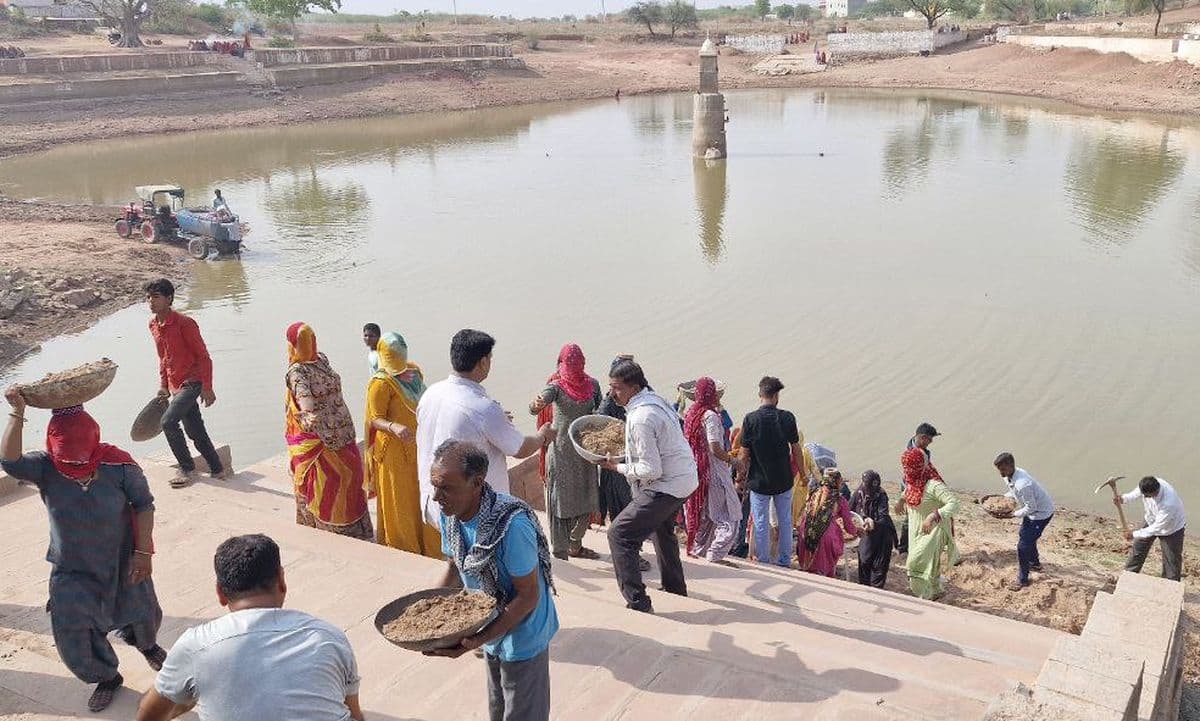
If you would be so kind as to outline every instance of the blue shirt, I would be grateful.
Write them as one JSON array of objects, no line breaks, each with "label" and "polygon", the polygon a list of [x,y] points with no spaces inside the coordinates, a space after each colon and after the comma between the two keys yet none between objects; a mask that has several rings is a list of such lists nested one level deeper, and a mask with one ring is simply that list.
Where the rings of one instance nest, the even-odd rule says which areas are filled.
[{"label": "blue shirt", "polygon": [[[539,571],[537,537],[534,525],[526,514],[520,513],[512,519],[498,550],[499,584],[510,598],[515,594],[512,577],[522,577],[537,571],[540,594],[537,606],[526,618],[506,635],[495,641],[484,645],[485,652],[504,662],[524,661],[539,655],[546,650],[559,625],[555,607],[544,575]],[[470,521],[460,523],[465,546],[474,546],[479,520],[478,515]],[[441,552],[452,559],[450,546],[447,540],[447,517],[441,513],[440,522],[443,541]],[[478,576],[465,574],[459,568],[465,588],[478,589],[482,585]]]}]

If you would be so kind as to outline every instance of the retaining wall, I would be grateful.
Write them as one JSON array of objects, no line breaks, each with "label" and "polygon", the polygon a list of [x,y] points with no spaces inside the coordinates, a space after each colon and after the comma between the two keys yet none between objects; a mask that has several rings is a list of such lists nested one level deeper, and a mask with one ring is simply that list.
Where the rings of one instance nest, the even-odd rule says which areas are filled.
[{"label": "retaining wall", "polygon": [[[1183,41],[1173,39],[1151,38],[1126,38],[1083,36],[1054,36],[1010,34],[1002,41],[1029,47],[1046,47],[1086,49],[1102,53],[1124,53],[1144,62],[1170,62],[1178,58],[1188,60],[1179,56],[1175,53]],[[1191,53],[1197,52],[1192,48]]]},{"label": "retaining wall", "polygon": [[474,58],[512,58],[512,46],[504,44],[481,44],[439,45],[411,45],[356,47],[336,47],[252,50],[246,53],[246,59],[264,68],[288,65],[315,65],[341,63],[359,63],[427,59]]},{"label": "retaining wall", "polygon": [[846,59],[874,57],[878,58],[914,55],[933,52],[942,47],[966,40],[966,34],[962,32],[940,33],[933,31],[894,31],[870,33],[829,33],[826,39],[826,48],[830,62]]},{"label": "retaining wall", "polygon": [[27,74],[34,75],[113,71],[168,69],[199,66],[209,63],[212,53],[188,51],[91,55],[41,56],[0,59],[0,74]]},{"label": "retaining wall", "polygon": [[417,72],[438,69],[464,71],[502,69],[520,69],[526,67],[521,59],[509,57],[488,58],[454,58],[439,60],[411,60],[370,63],[350,63],[330,65],[302,65],[266,70],[273,83],[280,86],[304,86],[358,81],[391,73]]},{"label": "retaining wall", "polygon": [[242,74],[235,72],[205,72],[183,75],[158,75],[134,77],[0,85],[0,103],[6,103],[49,100],[98,98],[127,96],[131,97],[157,93],[172,93],[223,88],[240,85],[243,79]]}]

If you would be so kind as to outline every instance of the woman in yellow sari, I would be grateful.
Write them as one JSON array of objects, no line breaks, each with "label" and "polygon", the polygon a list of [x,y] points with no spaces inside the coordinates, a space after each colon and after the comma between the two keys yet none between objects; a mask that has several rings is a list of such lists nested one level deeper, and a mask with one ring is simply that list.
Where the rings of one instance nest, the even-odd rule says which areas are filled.
[{"label": "woman in yellow sari", "polygon": [[287,331],[289,365],[286,375],[286,436],[297,504],[296,520],[298,524],[370,541],[374,536],[363,484],[363,465],[356,439],[354,423],[344,401],[339,376],[331,367],[325,355],[317,351],[315,332],[305,323],[294,323]]},{"label": "woman in yellow sari", "polygon": [[377,539],[379,543],[405,551],[442,559],[440,532],[425,522],[421,511],[417,465],[416,430],[416,409],[425,386],[421,369],[408,361],[406,344],[402,336],[393,332],[384,334],[378,342],[379,370],[369,382],[366,402],[367,476],[369,486],[377,495]]}]

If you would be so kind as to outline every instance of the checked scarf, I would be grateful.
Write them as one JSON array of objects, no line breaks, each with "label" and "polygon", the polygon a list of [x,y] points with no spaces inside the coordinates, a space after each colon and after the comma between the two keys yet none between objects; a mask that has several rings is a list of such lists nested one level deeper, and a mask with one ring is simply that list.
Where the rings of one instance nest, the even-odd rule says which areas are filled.
[{"label": "checked scarf", "polygon": [[472,575],[480,579],[482,590],[502,603],[509,602],[508,595],[499,582],[499,552],[501,544],[512,520],[521,513],[527,514],[534,527],[537,539],[539,566],[552,593],[557,595],[553,581],[549,548],[538,519],[528,504],[514,497],[507,497],[502,500],[489,484],[483,483],[475,543],[469,547],[464,545],[460,519],[454,516],[446,516],[446,526],[451,554],[462,573]]}]

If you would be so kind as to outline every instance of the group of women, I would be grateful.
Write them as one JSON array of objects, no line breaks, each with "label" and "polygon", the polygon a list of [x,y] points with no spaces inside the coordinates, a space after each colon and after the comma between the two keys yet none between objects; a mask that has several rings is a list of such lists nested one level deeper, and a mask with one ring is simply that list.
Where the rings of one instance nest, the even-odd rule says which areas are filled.
[{"label": "group of women", "polygon": [[[382,334],[378,342],[379,369],[368,383],[365,423],[366,459],[361,458],[352,417],[343,400],[340,378],[317,347],[314,331],[302,322],[288,328],[287,438],[295,484],[298,523],[433,557],[442,554],[437,531],[422,520],[417,473],[416,410],[425,386],[421,369],[409,361],[405,340],[397,333]],[[540,469],[544,484],[552,554],[559,559],[599,557],[583,543],[589,524],[615,517],[631,499],[626,479],[611,471],[600,472],[575,451],[567,430],[576,418],[597,413],[623,419],[623,411],[585,370],[585,356],[577,344],[566,344],[558,354],[556,370],[528,407],[540,426],[550,422],[558,432],[555,442],[541,452]],[[867,470],[849,500],[838,468],[824,468],[816,489],[796,504],[796,551],[801,570],[833,577],[845,549],[846,537],[858,537],[859,583],[884,588],[898,536],[879,473]],[[683,431],[695,457],[700,485],[683,508],[688,554],[722,564],[738,539],[743,518],[745,453],[725,421],[715,380],[704,376],[695,383],[694,400],[683,415]],[[906,515],[911,532],[907,563],[911,587],[915,595],[932,599],[942,592],[940,577],[942,550],[949,550],[952,564],[956,554],[949,519],[958,505],[921,448],[907,450],[901,458],[907,482],[897,512]],[[378,496],[378,528],[373,529],[367,503],[369,496]],[[806,488],[804,476],[816,468],[806,458],[796,489]]]},{"label": "group of women", "polygon": [[[305,323],[295,323],[287,330],[289,365],[286,375],[286,435],[297,504],[296,523],[433,557],[441,557],[441,543],[436,530],[423,522],[420,505],[415,435],[417,406],[426,385],[420,368],[408,361],[407,344],[398,333],[383,334],[377,343],[378,369],[368,383],[365,420],[366,458],[360,453],[354,421],[344,401],[340,378],[323,353],[318,352],[315,331]],[[377,497],[377,528],[373,528],[367,498]]]}]

